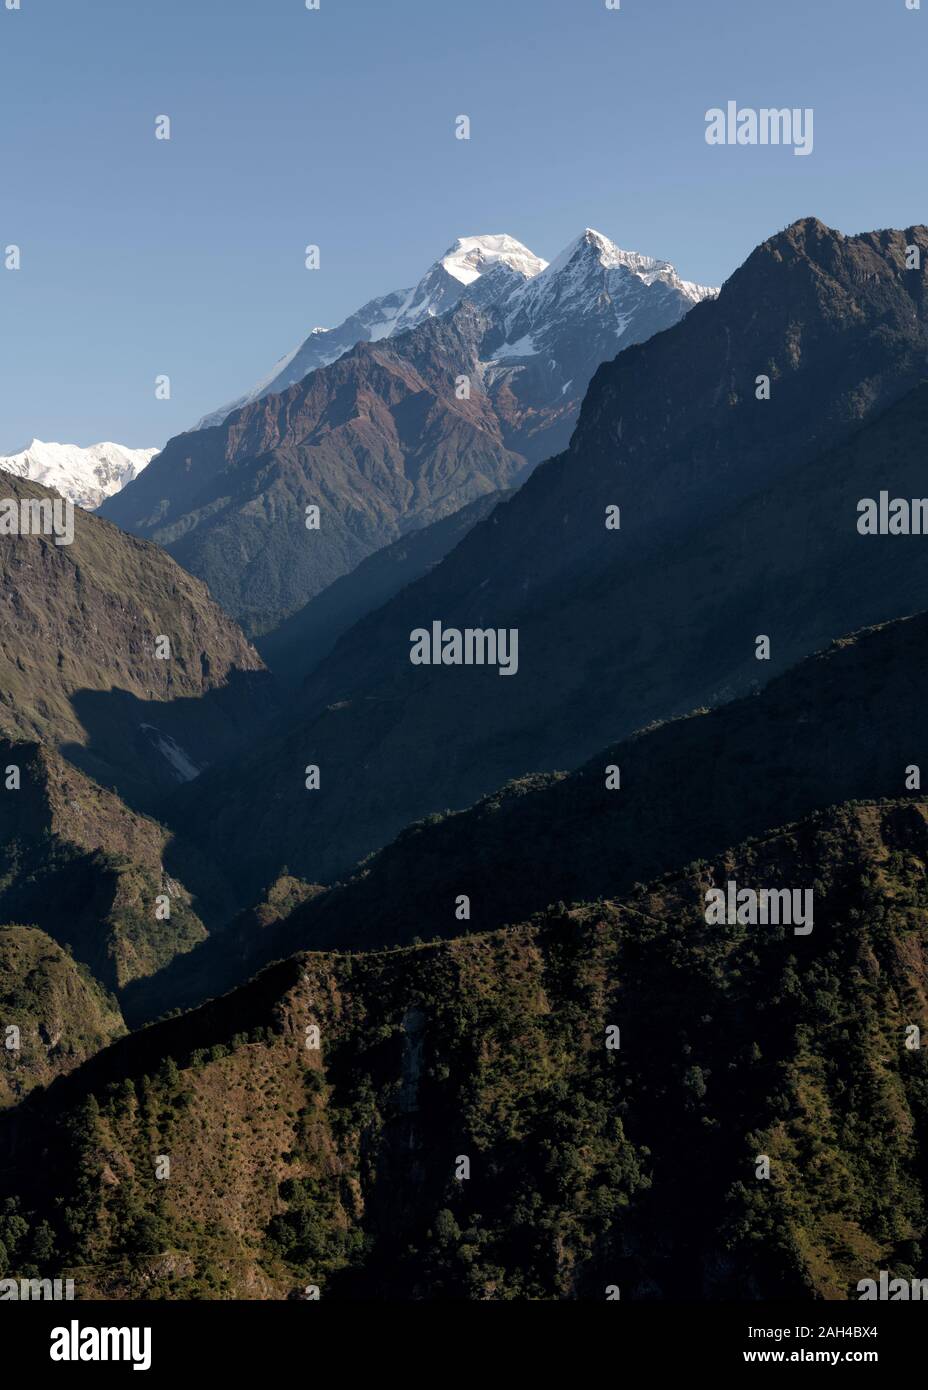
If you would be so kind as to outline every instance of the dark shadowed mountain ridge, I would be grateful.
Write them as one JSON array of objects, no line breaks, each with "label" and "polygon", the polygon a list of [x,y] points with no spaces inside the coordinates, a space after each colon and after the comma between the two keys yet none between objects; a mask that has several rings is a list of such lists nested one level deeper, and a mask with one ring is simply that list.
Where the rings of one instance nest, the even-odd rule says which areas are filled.
[{"label": "dark shadowed mountain ridge", "polygon": [[305,606],[264,637],[255,640],[257,648],[277,679],[297,689],[309,673],[318,667],[344,633],[439,563],[479,521],[489,514],[499,502],[508,499],[509,492],[488,493],[441,520],[411,532],[367,557],[353,570],[331,584]]},{"label": "dark shadowed mountain ridge", "polygon": [[[557,903],[616,897],[681,862],[708,857],[785,819],[799,819],[844,801],[921,795],[926,769],[922,750],[923,690],[928,680],[928,614],[847,636],[771,681],[763,690],[718,707],[649,727],[604,750],[574,772],[538,774],[513,781],[464,811],[430,816],[406,828],[341,882],[326,890],[304,888],[305,901],[295,901],[293,881],[283,880],[270,897],[291,901],[289,911],[244,912],[231,926],[161,972],[131,986],[122,999],[127,1018],[137,1023],[229,989],[270,961],[306,949],[375,949],[500,927]],[[465,922],[456,913],[460,893],[468,896],[470,915]],[[618,769],[619,788],[606,788],[609,768]]]},{"label": "dark shadowed mountain ridge", "polygon": [[[343,636],[294,701],[291,724],[243,765],[207,777],[175,807],[179,823],[234,848],[230,873],[242,875],[250,899],[285,865],[309,881],[329,882],[426,813],[467,806],[516,776],[578,764],[639,727],[744,694],[841,634],[928,607],[928,569],[924,537],[858,534],[858,501],[886,489],[902,498],[922,495],[928,412],[924,273],[905,270],[904,247],[913,241],[928,264],[928,234],[921,228],[849,238],[807,221],[766,242],[726,284],[718,299],[697,305],[678,325],[625,352],[596,374],[571,449],[539,467],[517,492],[472,529],[441,563]],[[509,679],[487,666],[410,665],[410,633],[438,621],[446,628],[517,629],[520,670]],[[236,786],[244,779],[249,787],[249,839],[236,836]],[[319,792],[307,796],[301,770],[313,762],[323,770]],[[769,374],[771,399],[756,399],[755,379]],[[607,506],[620,507],[620,529],[606,529]],[[770,638],[770,660],[757,660],[760,636]],[[279,862],[261,848],[273,842]]]}]

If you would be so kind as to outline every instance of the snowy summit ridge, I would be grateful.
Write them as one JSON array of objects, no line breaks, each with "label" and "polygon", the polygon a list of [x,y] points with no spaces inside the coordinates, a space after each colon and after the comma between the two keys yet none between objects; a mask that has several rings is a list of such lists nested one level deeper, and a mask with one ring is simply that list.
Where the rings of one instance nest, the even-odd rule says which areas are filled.
[{"label": "snowy summit ridge", "polygon": [[269,395],[282,392],[314,370],[329,365],[360,342],[385,340],[449,311],[466,296],[499,326],[488,361],[512,363],[547,352],[549,361],[564,367],[562,385],[565,392],[589,377],[584,360],[562,361],[566,341],[585,334],[600,362],[630,342],[643,340],[716,290],[681,280],[671,263],[625,250],[599,232],[589,227],[571,241],[550,265],[508,233],[459,237],[429,268],[415,286],[371,300],[334,329],[314,328],[307,338],[246,395],[203,418],[196,428],[221,424],[233,410]]},{"label": "snowy summit ridge", "polygon": [[429,268],[415,286],[372,299],[334,329],[315,328],[297,348],[279,360],[269,375],[244,395],[199,420],[196,429],[219,424],[236,409],[269,394],[282,392],[317,368],[331,364],[361,341],[378,342],[414,327],[428,318],[443,314],[460,300],[464,292],[489,271],[508,289],[543,270],[547,264],[516,239],[505,234],[459,237]]},{"label": "snowy summit ridge", "polygon": [[547,262],[536,256],[520,242],[505,234],[458,238],[438,262],[448,273],[463,284],[468,285],[493,266],[503,263],[526,278],[531,278],[546,268]]},{"label": "snowy summit ridge", "polygon": [[0,470],[41,484],[57,491],[62,497],[87,510],[94,510],[138,476],[159,451],[155,449],[133,449],[108,441],[85,447],[33,439],[26,449],[17,454],[0,457]]}]

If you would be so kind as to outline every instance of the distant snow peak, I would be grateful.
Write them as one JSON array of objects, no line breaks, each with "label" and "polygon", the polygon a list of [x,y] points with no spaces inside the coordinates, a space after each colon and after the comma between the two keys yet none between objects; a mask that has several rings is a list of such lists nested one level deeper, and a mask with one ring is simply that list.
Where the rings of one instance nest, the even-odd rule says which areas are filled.
[{"label": "distant snow peak", "polygon": [[136,478],[159,451],[155,449],[133,449],[108,441],[85,447],[33,439],[27,448],[20,453],[0,458],[0,470],[39,483],[56,491],[66,500],[87,510],[93,510]]},{"label": "distant snow peak", "polygon": [[718,292],[680,279],[671,263],[626,250],[592,227],[583,229],[550,265],[509,234],[462,235],[432,264],[416,285],[371,300],[332,330],[313,329],[298,348],[276,364],[269,375],[238,400],[203,418],[196,428],[220,424],[235,410],[268,395],[283,392],[313,371],[333,363],[362,342],[378,343],[414,328],[426,320],[446,314],[465,298],[495,323],[489,360],[511,371],[535,357],[549,362],[549,372],[563,373],[563,380],[585,387],[590,375],[579,361],[566,360],[584,352],[598,354],[598,361],[676,320],[694,304]]},{"label": "distant snow peak", "polygon": [[547,262],[536,256],[522,243],[505,234],[459,237],[440,260],[440,264],[448,273],[465,285],[470,284],[489,269],[502,262],[529,279],[546,268]]},{"label": "distant snow peak", "polygon": [[535,370],[542,370],[563,396],[571,389],[583,391],[597,365],[631,343],[641,341],[676,321],[696,303],[717,291],[682,281],[671,263],[624,249],[596,229],[587,227],[570,241],[546,269],[507,288],[494,306],[493,314],[498,327],[489,344],[490,371],[524,372],[535,358]]},{"label": "distant snow peak", "polygon": [[271,372],[246,394],[201,419],[195,429],[221,424],[233,411],[267,395],[282,392],[315,370],[333,363],[361,342],[377,342],[393,337],[453,308],[465,292],[488,273],[494,280],[493,294],[505,292],[542,272],[548,264],[518,240],[504,233],[460,237],[430,266],[416,285],[370,300],[334,329],[314,328],[302,343],[274,366]]},{"label": "distant snow peak", "polygon": [[593,265],[604,270],[622,269],[636,275],[644,284],[649,285],[662,280],[684,290],[694,301],[717,294],[717,290],[681,280],[670,262],[620,248],[614,241],[595,229],[587,228],[570,242],[548,268],[547,279],[555,279],[573,264],[579,268],[585,265]]}]

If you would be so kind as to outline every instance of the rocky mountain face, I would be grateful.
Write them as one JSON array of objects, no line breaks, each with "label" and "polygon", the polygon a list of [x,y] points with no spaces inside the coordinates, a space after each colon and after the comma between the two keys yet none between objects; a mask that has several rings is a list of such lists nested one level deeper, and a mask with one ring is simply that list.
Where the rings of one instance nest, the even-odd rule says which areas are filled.
[{"label": "rocky mountain face", "polygon": [[138,476],[157,453],[157,449],[132,449],[108,441],[86,447],[46,442],[34,439],[26,449],[17,454],[0,457],[0,471],[40,483],[86,510],[94,510]]},{"label": "rocky mountain face", "polygon": [[232,412],[267,395],[281,393],[314,370],[330,364],[359,342],[393,338],[453,308],[463,297],[496,313],[496,360],[517,359],[524,362],[540,354],[551,360],[550,367],[566,364],[565,338],[574,338],[574,364],[589,377],[599,362],[614,354],[617,342],[632,328],[628,341],[639,341],[679,318],[678,298],[693,304],[717,291],[682,280],[669,263],[624,250],[595,229],[586,229],[549,265],[512,236],[498,235],[459,238],[429,269],[416,285],[370,301],[335,329],[315,328],[298,348],[281,359],[270,374],[245,395],[200,420],[198,430],[223,423]]},{"label": "rocky mountain face", "polygon": [[[880,1268],[917,1277],[926,1208],[927,1050],[907,1048],[912,1026],[928,1028],[928,807],[920,800],[844,806],[695,863],[615,901],[550,909],[526,924],[443,943],[359,956],[310,954],[279,962],[236,993],[124,1039],[0,1120],[0,1148],[10,1196],[1,1230],[14,1270],[25,1261],[76,1275],[79,1297],[301,1297],[310,1283],[327,1299],[601,1299],[611,1284],[627,1299],[847,1298]],[[813,892],[813,930],[798,936],[790,925],[706,922],[706,893],[725,882]],[[156,1178],[156,1155],[170,1156],[170,1178]],[[40,1172],[31,1158],[40,1136],[46,1159]]]},{"label": "rocky mountain face", "polygon": [[[207,936],[190,892],[168,867],[175,857],[167,831],[154,821],[130,810],[113,792],[104,789],[41,743],[0,742],[3,788],[0,798],[0,921],[30,923],[67,949],[108,990],[120,989],[132,980],[162,969],[175,954],[189,950]],[[223,909],[222,891],[205,894],[206,916]],[[203,865],[198,876],[201,883],[215,884]]]},{"label": "rocky mountain face", "polygon": [[[906,270],[904,248],[914,242],[928,255],[925,228],[848,238],[807,221],[766,242],[726,284],[718,299],[697,306],[679,325],[624,353],[596,373],[570,450],[545,464],[426,575],[345,634],[301,691],[287,726],[245,762],[204,777],[176,806],[177,826],[207,827],[210,853],[221,847],[247,898],[276,876],[282,864],[308,881],[329,882],[425,814],[469,805],[512,778],[550,768],[574,767],[639,727],[743,694],[843,633],[928,607],[928,576],[920,537],[859,534],[858,502],[885,489],[901,497],[918,497],[928,421],[924,277]],[[447,628],[518,630],[519,672],[503,680],[494,666],[410,664],[410,633],[438,620]],[[321,767],[320,787],[308,795],[302,773],[309,763]],[[247,818],[236,798],[247,784]],[[769,375],[770,399],[754,382]],[[605,524],[617,506],[619,529]]]},{"label": "rocky mountain face", "polygon": [[[675,323],[697,302],[714,292],[681,281],[669,265],[619,250],[599,233],[586,232],[554,264],[529,277],[500,256],[467,283],[453,277],[456,298],[448,304],[445,262],[439,262],[420,287],[417,326],[351,345],[340,338],[337,359],[325,365],[298,355],[300,377],[236,410],[218,426],[177,436],[139,480],[105,505],[102,513],[126,529],[162,544],[181,564],[207,582],[213,594],[253,637],[267,633],[376,550],[420,527],[442,519],[488,493],[512,487],[538,462],[567,444],[589,379],[602,359]],[[318,529],[307,529],[307,507],[319,507]]]},{"label": "rocky mountain face", "polygon": [[[23,534],[0,533],[0,736],[39,741],[67,750],[70,758],[103,785],[114,786],[135,805],[150,809],[162,794],[251,736],[273,709],[272,682],[256,652],[208,594],[207,589],[156,546],[126,535],[113,525],[75,507],[72,543],[57,544],[56,536],[27,528]],[[3,487],[18,519],[32,506],[51,517],[54,494],[37,483],[9,477]]]},{"label": "rocky mountain face", "polygon": [[[454,384],[459,375],[479,378],[478,346],[486,323],[481,312],[465,302],[447,318],[430,318],[406,338],[356,346],[332,365],[311,374],[281,395],[268,396],[238,411],[223,426],[170,440],[155,466],[104,508],[104,514],[121,526],[161,544],[182,566],[206,580],[212,594],[254,634],[276,623],[404,531],[440,519],[485,494],[508,488],[526,471],[527,459],[506,441],[502,425],[484,391],[475,389],[468,399],[458,399]],[[307,506],[319,509],[315,520],[307,515]]]},{"label": "rocky mountain face", "polygon": [[[494,286],[488,298],[496,298],[543,270],[548,264],[508,234],[460,238],[434,263],[414,287],[393,292],[370,301],[333,329],[316,327],[299,347],[281,359],[267,377],[242,397],[199,420],[197,430],[220,424],[234,411],[267,395],[282,393],[311,372],[330,364],[361,341],[378,341],[395,336],[451,309],[468,289],[476,302],[483,298],[488,278]],[[474,287],[482,280],[479,291]]]},{"label": "rocky mountain face", "polygon": [[[599,365],[612,359],[616,352],[645,341],[677,323],[693,305],[715,298],[717,290],[681,280],[671,264],[622,249],[596,230],[586,228],[542,273],[506,291],[492,306],[493,327],[481,349],[491,394],[511,394],[522,406],[541,412],[540,428],[547,457],[567,447],[586,389]],[[549,418],[552,398],[563,406],[558,418]]]}]

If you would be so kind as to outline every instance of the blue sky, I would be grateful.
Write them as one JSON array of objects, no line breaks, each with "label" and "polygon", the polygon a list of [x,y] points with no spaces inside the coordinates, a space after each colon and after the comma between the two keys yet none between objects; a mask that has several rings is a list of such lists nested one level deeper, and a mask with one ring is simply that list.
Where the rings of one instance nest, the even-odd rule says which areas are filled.
[{"label": "blue sky", "polygon": [[[928,221],[928,111],[925,96],[928,1],[915,13],[901,0],[625,0],[617,12],[596,0],[327,0],[310,12],[301,0],[22,0],[19,12],[0,2],[0,246],[20,245],[22,269],[0,272],[0,452],[21,448],[32,437],[85,444],[107,437],[133,446],[158,445],[258,379],[315,324],[333,325],[371,296],[412,283],[457,235],[507,231],[550,260],[584,226],[594,226],[626,247],[672,260],[685,278],[718,284],[761,240],[800,216],[814,214],[847,232]],[[815,109],[815,152],[798,159],[789,148],[712,148],[705,143],[705,111],[731,99],[745,106],[801,106]],[[153,382],[161,372],[171,375],[172,400],[156,401]],[[303,268],[306,243],[321,246],[321,270]],[[172,117],[172,140],[154,140],[155,117]],[[454,118],[470,115],[472,140],[454,140]]]}]

